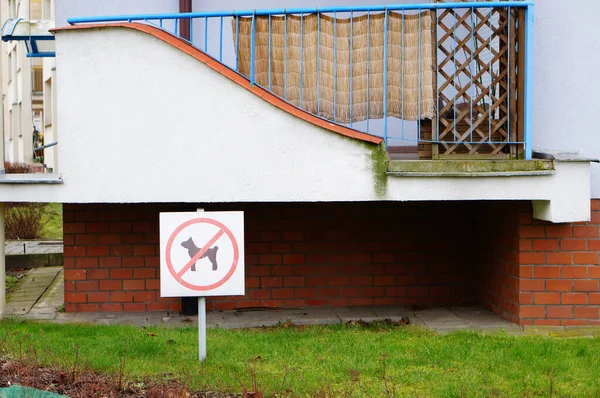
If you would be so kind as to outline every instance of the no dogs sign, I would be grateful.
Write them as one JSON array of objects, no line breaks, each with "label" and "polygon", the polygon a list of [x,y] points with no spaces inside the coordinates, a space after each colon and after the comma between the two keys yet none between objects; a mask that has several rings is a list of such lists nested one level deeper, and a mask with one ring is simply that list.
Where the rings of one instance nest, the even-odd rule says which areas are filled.
[{"label": "no dogs sign", "polygon": [[161,297],[244,295],[244,229],[243,212],[206,212],[160,213],[160,269]]}]

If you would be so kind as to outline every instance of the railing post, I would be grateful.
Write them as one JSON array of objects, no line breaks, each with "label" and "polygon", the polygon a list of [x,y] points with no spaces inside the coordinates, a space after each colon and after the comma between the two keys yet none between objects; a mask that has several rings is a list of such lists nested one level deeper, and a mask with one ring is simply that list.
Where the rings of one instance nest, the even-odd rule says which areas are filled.
[{"label": "railing post", "polygon": [[252,19],[251,31],[250,56],[250,80],[251,84],[255,84],[255,59],[256,53],[255,55],[256,25],[256,14],[253,14]]},{"label": "railing post", "polygon": [[524,117],[525,123],[524,130],[525,152],[525,160],[531,160],[533,152],[532,147],[532,113],[533,75],[533,63],[534,15],[534,8],[533,4],[529,4],[525,11],[525,91],[524,95],[525,107]]},{"label": "railing post", "polygon": [[386,6],[385,12],[384,23],[384,32],[383,55],[383,90],[384,88],[383,97],[383,106],[384,128],[384,142],[387,150],[388,144],[388,137],[387,102],[387,96],[388,92],[387,81],[388,57],[388,21],[389,13]]}]

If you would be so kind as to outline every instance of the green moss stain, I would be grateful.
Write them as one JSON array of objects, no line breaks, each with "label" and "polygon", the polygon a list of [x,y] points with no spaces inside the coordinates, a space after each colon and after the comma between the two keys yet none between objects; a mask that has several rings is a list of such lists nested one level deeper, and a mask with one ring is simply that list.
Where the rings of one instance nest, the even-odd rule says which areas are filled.
[{"label": "green moss stain", "polygon": [[385,144],[383,142],[376,146],[372,145],[368,146],[371,152],[372,169],[374,177],[374,190],[375,194],[378,199],[387,199],[387,162],[388,164],[387,152],[385,148]]}]

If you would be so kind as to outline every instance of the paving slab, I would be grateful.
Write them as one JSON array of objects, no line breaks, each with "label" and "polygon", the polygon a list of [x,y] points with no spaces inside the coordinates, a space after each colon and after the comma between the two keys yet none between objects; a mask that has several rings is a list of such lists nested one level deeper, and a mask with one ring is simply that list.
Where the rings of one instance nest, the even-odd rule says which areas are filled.
[{"label": "paving slab", "polygon": [[33,307],[52,284],[58,274],[62,272],[62,267],[46,267],[44,268],[38,268],[30,270],[25,276],[17,291],[11,295],[6,305],[5,311],[6,315],[27,315]]}]

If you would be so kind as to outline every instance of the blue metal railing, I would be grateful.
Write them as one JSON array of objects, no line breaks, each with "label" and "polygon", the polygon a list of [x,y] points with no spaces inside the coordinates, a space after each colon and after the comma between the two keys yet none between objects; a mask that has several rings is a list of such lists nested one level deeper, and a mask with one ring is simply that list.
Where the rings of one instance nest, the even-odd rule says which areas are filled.
[{"label": "blue metal railing", "polygon": [[[133,21],[152,24],[186,40],[213,58],[240,73],[240,18],[251,18],[249,71],[246,75],[253,84],[257,84],[256,48],[257,22],[258,17],[268,17],[268,58],[268,80],[261,86],[272,93],[272,22],[275,17],[284,18],[283,77],[287,77],[290,61],[287,56],[289,16],[300,16],[300,82],[298,107],[303,108],[303,78],[304,22],[309,15],[317,15],[318,46],[317,55],[317,106],[311,113],[323,118],[321,61],[322,29],[321,16],[333,17],[334,30],[333,55],[333,116],[330,121],[340,122],[336,113],[338,98],[338,41],[335,36],[338,31],[340,17],[349,22],[351,33],[356,19],[366,15],[368,30],[367,38],[366,119],[358,121],[353,120],[354,80],[352,65],[356,56],[353,52],[354,32],[350,34],[349,56],[350,61],[350,120],[348,126],[367,133],[382,136],[388,146],[406,142],[435,144],[450,147],[501,146],[522,148],[525,159],[532,159],[532,132],[531,115],[532,109],[533,1],[493,1],[489,2],[419,4],[250,10],[108,16],[68,18],[70,24]],[[434,71],[436,115],[431,122],[432,130],[429,137],[421,131],[428,120],[422,120],[421,98],[422,36],[422,12],[433,12]],[[405,120],[405,17],[418,14],[418,107],[416,120]],[[383,118],[376,118],[369,113],[371,97],[370,65],[373,58],[371,37],[372,17],[384,13],[383,42]],[[390,116],[388,90],[390,57],[401,58],[401,79],[402,117]],[[389,18],[391,11],[402,16],[401,50],[399,54],[390,54]],[[499,60],[501,40],[507,41],[508,57]],[[280,97],[290,102],[288,84],[284,81]],[[524,43],[517,44],[515,30],[523,31]],[[181,32],[180,21],[189,21],[189,32]],[[233,24],[234,34],[224,28],[224,20]],[[525,18],[519,19],[511,17],[515,11],[524,12]],[[231,35],[232,46],[224,46],[224,37]],[[445,55],[453,62],[441,65],[440,61]],[[464,111],[459,110],[460,98],[469,109]],[[488,38],[476,31],[476,27],[487,30]],[[524,65],[510,66],[518,59],[524,59]],[[452,84],[442,86],[442,79],[452,80]],[[444,54],[444,44],[449,47],[451,55]],[[442,113],[444,109],[453,116],[446,119]],[[522,87],[510,79],[522,79]],[[506,93],[497,94],[503,83]],[[460,131],[460,125],[465,123],[467,131]],[[449,37],[443,28],[453,29]],[[481,62],[484,54],[489,57],[489,61]],[[525,109],[514,114],[513,109]],[[524,26],[519,26],[518,21],[524,21]],[[448,131],[440,132],[444,125]],[[439,42],[441,35],[447,38]],[[501,18],[508,19],[508,25]],[[466,16],[470,11],[470,21]]]}]

